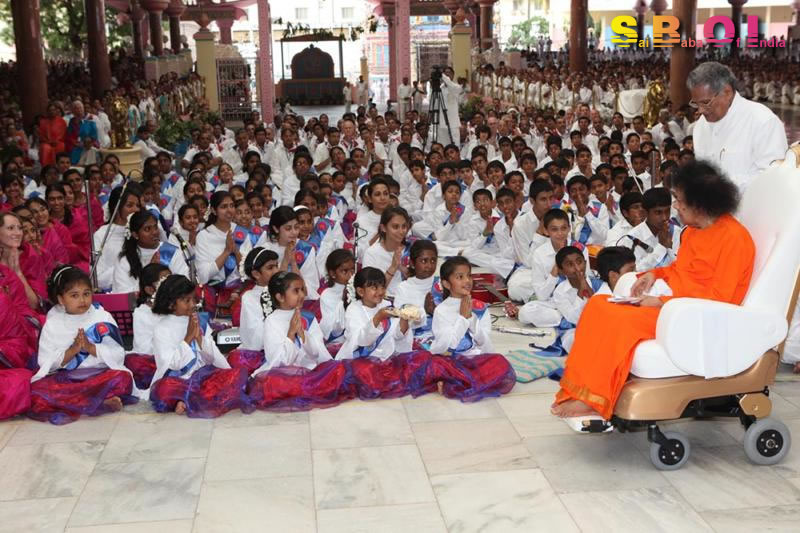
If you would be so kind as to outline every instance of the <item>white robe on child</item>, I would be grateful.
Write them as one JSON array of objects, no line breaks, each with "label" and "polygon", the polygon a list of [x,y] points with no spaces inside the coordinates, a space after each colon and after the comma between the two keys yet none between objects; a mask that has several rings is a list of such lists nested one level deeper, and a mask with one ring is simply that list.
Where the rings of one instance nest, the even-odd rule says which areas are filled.
[{"label": "white robe on child", "polygon": [[463,317],[460,313],[461,298],[448,297],[438,305],[434,311],[432,326],[434,337],[429,351],[434,354],[445,354],[457,349],[464,338],[469,334],[471,345],[467,350],[458,351],[459,355],[470,356],[493,352],[490,336],[491,326],[491,316],[487,308],[480,319],[474,310],[469,319]]},{"label": "white robe on child", "polygon": [[289,325],[295,313],[295,309],[287,310],[276,309],[264,320],[263,329],[265,363],[253,372],[253,376],[279,366],[294,366],[312,369],[319,364],[332,359],[324,343],[322,332],[315,318],[304,332],[305,342],[296,336],[293,341],[288,338]]},{"label": "white robe on child", "polygon": [[[216,261],[226,247],[227,234],[212,224],[198,233],[195,246],[196,256],[196,266],[198,282],[202,284],[223,283],[227,286],[238,284],[241,280],[237,264],[227,275],[224,264],[222,269],[217,267]],[[242,257],[246,257],[250,250],[254,247],[249,237],[246,237],[238,250]],[[267,237],[265,231],[255,245],[262,246]]]},{"label": "white robe on child", "polygon": [[257,351],[262,350],[264,346],[263,337],[263,328],[264,318],[261,303],[261,295],[268,290],[266,286],[255,285],[253,288],[245,292],[241,298],[241,309],[239,330],[241,342],[238,349]]},{"label": "white robe on child", "polygon": [[320,303],[321,319],[319,325],[326,342],[337,342],[341,341],[340,337],[344,334],[346,324],[343,298],[343,294],[346,288],[345,285],[336,283],[331,287],[324,289],[320,296]]},{"label": "white robe on child", "polygon": [[[312,300],[316,300],[320,297],[318,293],[320,278],[316,260],[316,252],[312,247],[304,262],[300,267],[300,272],[296,272],[304,279],[307,292],[306,299]],[[286,247],[274,241],[266,241],[262,246],[267,249],[274,251],[278,256],[278,265],[282,264]]]},{"label": "white robe on child", "polygon": [[388,319],[388,327],[385,322],[376,327],[373,323],[374,316],[381,308],[389,306],[389,302],[385,300],[374,308],[365,307],[362,302],[359,300],[350,304],[345,313],[347,328],[345,332],[345,340],[337,355],[337,360],[369,356],[385,360],[393,355],[410,351],[412,347],[413,335],[412,327],[409,327],[406,333],[402,333],[398,319],[394,318]]},{"label": "white robe on child", "polygon": [[152,381],[153,384],[169,372],[173,370],[180,379],[188,379],[197,369],[210,364],[217,368],[226,369],[231,368],[226,358],[221,354],[214,341],[211,328],[206,326],[201,347],[193,343],[192,347],[184,341],[189,323],[189,316],[160,315],[154,334],[154,354],[157,368]]},{"label": "white robe on child", "polygon": [[[112,285],[112,293],[125,293],[138,292],[139,288],[139,280],[132,277],[130,273],[131,269],[128,259],[124,256],[120,256],[115,266]],[[189,273],[189,269],[181,250],[177,248],[174,252],[167,266],[172,274],[184,275],[188,277]],[[150,264],[153,257],[160,249],[160,245],[159,248],[149,249],[138,247],[140,262],[142,268]],[[161,265],[167,257],[161,257]]]},{"label": "white robe on child", "polygon": [[153,341],[154,331],[157,323],[160,317],[154,314],[150,306],[146,304],[141,304],[133,311],[133,331],[134,335],[131,353],[150,354],[154,353]]},{"label": "white robe on child", "polygon": [[[362,267],[374,267],[385,273],[391,265],[393,257],[393,253],[386,250],[379,239],[367,249],[363,257]],[[397,287],[402,280],[402,275],[401,270],[397,269],[386,289],[387,295],[394,296]]]}]

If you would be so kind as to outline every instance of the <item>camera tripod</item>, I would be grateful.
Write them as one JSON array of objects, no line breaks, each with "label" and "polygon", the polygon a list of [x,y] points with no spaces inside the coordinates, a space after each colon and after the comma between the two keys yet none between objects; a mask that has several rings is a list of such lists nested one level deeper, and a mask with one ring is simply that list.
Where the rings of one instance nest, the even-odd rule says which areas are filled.
[{"label": "camera tripod", "polygon": [[455,142],[453,137],[446,106],[442,94],[441,86],[433,86],[432,83],[428,114],[432,128],[432,142],[437,142],[438,138],[438,133],[440,121],[440,112],[444,119],[450,139],[450,144]]}]

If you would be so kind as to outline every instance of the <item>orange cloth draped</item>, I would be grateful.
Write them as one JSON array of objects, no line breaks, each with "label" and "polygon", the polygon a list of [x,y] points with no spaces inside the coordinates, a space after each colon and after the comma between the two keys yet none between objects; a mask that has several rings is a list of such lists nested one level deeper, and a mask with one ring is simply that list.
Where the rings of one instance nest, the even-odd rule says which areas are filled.
[{"label": "orange cloth draped", "polygon": [[[558,404],[573,398],[587,404],[607,419],[611,417],[616,402],[628,376],[637,344],[644,340],[655,338],[656,326],[660,308],[634,306],[609,303],[606,296],[597,295],[591,298],[584,308],[578,324],[572,349],[569,354],[560,390],[555,397]],[[744,298],[751,278],[755,254],[755,247],[747,229],[730,215],[724,215],[706,229],[687,228],[683,234],[677,260],[669,266],[652,270],[657,279],[663,279],[672,289],[674,297],[691,297],[740,304]],[[661,297],[665,301],[672,297]]]},{"label": "orange cloth draped", "polygon": [[59,117],[50,118],[42,117],[39,121],[39,135],[40,139],[39,154],[40,161],[42,166],[55,164],[55,154],[65,151],[66,123],[63,118]]}]

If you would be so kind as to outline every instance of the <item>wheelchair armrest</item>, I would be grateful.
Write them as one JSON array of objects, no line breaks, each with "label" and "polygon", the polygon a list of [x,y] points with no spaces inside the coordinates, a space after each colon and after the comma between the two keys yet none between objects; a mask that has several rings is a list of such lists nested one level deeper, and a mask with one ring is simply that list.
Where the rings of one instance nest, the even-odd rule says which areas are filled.
[{"label": "wheelchair armrest", "polygon": [[710,300],[690,298],[677,298],[668,301],[662,308],[657,321],[656,340],[665,350],[672,361],[678,368],[690,374],[711,378],[735,375],[751,366],[764,352],[776,346],[785,338],[788,328],[786,318],[779,313]]}]

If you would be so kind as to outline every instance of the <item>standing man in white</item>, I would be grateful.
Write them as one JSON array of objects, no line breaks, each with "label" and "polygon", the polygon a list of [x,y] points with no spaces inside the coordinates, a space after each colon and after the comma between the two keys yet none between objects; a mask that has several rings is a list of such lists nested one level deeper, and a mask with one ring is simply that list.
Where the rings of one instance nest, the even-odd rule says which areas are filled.
[{"label": "standing man in white", "polygon": [[695,157],[715,164],[738,185],[741,193],[745,190],[749,181],[776,160],[783,159],[788,148],[784,124],[772,111],[763,104],[745,99],[736,90],[736,79],[728,67],[716,62],[706,62],[697,66],[688,76],[687,85],[691,93],[690,105],[698,110],[701,116],[694,126],[693,134]]},{"label": "standing man in white", "polygon": [[397,91],[398,111],[398,116],[401,123],[404,122],[405,114],[411,107],[411,100],[412,90],[408,77],[404,77],[400,86],[399,84]]},{"label": "standing man in white", "polygon": [[460,148],[460,134],[459,101],[463,88],[457,83],[453,81],[454,75],[454,70],[450,67],[445,67],[441,79],[442,100],[447,110],[447,116],[449,123],[449,132],[447,122],[444,117],[444,113],[440,113],[438,137],[438,141],[446,145],[450,143],[454,144]]},{"label": "standing man in white", "polygon": [[365,106],[368,104],[369,94],[369,89],[368,84],[363,78],[363,76],[359,76],[357,87],[357,94],[358,102],[357,102],[359,106]]}]

